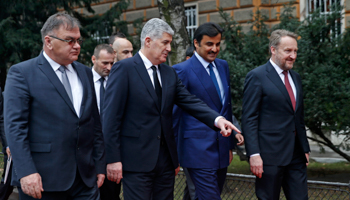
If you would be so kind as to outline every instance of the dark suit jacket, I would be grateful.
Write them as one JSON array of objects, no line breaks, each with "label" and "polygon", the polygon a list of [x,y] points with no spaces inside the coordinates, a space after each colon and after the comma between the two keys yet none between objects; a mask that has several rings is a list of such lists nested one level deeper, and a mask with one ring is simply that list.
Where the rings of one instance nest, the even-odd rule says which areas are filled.
[{"label": "dark suit jacket", "polygon": [[154,169],[157,162],[160,146],[160,136],[163,131],[170,154],[175,169],[178,165],[178,161],[175,141],[172,126],[172,115],[173,105],[176,104],[180,107],[196,117],[212,128],[214,128],[214,120],[219,114],[209,108],[201,101],[187,91],[181,82],[174,69],[164,64],[159,65],[161,75],[162,89],[162,102],[161,107],[158,106],[156,93],[144,64],[138,52],[134,57],[122,60],[113,65],[108,81],[105,96],[105,100],[103,112],[103,130],[105,142],[107,163],[122,162],[123,166],[123,170],[138,172],[148,172]]},{"label": "dark suit jacket", "polygon": [[[211,168],[215,169],[224,168],[229,165],[229,150],[234,148],[233,135],[224,138],[219,131],[216,131],[210,128],[187,113],[175,106],[174,111],[174,128],[175,134],[178,138],[178,149],[180,165],[183,167],[192,168]],[[223,105],[217,92],[214,84],[206,70],[195,55],[186,61],[173,66],[182,82],[186,87],[189,92],[204,101],[209,107],[218,112],[229,121],[232,121],[231,97],[230,90],[230,81],[228,65],[226,61],[219,59],[215,59],[215,64],[219,72],[225,95]]]},{"label": "dark suit jacket", "polygon": [[91,70],[87,67],[77,62],[73,62],[72,64],[78,75],[83,87],[83,96],[82,100],[80,118],[77,115],[63,85],[42,53],[38,57],[18,64],[11,67],[7,76],[5,95],[5,113],[5,128],[6,134],[13,158],[14,168],[13,179],[13,184],[19,185],[19,179],[33,173],[38,173],[42,176],[43,187],[45,191],[63,191],[69,189],[74,181],[78,170],[83,181],[89,187],[96,185],[96,174],[105,174],[105,167],[103,137],[101,130],[100,120],[97,108]]},{"label": "dark suit jacket", "polygon": [[291,101],[286,88],[270,61],[264,65],[260,66],[247,74],[244,87],[244,91],[242,117],[242,127],[245,138],[245,144],[248,156],[256,153],[260,153],[264,164],[269,165],[283,166],[287,165],[292,161],[295,139],[295,131],[300,141],[303,152],[309,152],[310,150],[306,135],[304,120],[304,111],[302,85],[300,75],[292,70],[289,70],[297,91],[296,108],[294,112]]},{"label": "dark suit jacket", "polygon": [[5,155],[6,153],[7,142],[6,139],[4,129],[3,111],[3,101],[2,90],[0,87],[0,135],[2,146],[3,147],[2,150]]}]

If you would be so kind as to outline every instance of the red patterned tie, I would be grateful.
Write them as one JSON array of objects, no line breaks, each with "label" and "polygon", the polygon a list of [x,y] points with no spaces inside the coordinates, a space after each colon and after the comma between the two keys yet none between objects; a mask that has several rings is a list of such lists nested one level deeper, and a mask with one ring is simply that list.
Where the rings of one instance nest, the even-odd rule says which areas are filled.
[{"label": "red patterned tie", "polygon": [[291,100],[293,106],[293,110],[295,110],[296,102],[294,94],[288,78],[288,71],[283,71],[282,73],[284,74],[284,78],[285,86],[287,90]]}]

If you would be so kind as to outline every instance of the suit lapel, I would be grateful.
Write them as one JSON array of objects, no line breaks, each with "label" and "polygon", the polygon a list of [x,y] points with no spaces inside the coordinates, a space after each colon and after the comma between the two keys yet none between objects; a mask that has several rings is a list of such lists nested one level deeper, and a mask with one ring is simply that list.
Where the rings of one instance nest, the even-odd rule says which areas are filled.
[{"label": "suit lapel", "polygon": [[197,76],[199,81],[200,81],[215,105],[218,109],[219,110],[221,110],[222,106],[222,104],[219,97],[214,84],[211,80],[211,79],[207,71],[196,57],[197,56],[192,56],[191,59],[192,64],[191,65],[192,69]]},{"label": "suit lapel", "polygon": [[84,77],[85,73],[84,69],[80,66],[76,64],[73,61],[72,65],[75,70],[76,70],[78,77],[80,80],[82,84],[83,94],[81,105],[80,114],[80,118],[83,114],[84,108],[85,108],[85,104],[87,97],[87,88],[89,83],[88,82],[87,78]]},{"label": "suit lapel", "polygon": [[49,81],[53,84],[57,91],[71,109],[76,115],[76,112],[70,99],[62,83],[59,79],[49,63],[48,62],[43,55],[43,53],[42,52],[39,56],[38,62],[38,66],[41,71],[47,76]]},{"label": "suit lapel", "polygon": [[[152,83],[148,73],[144,64],[139,54],[138,53],[133,57],[134,59],[135,66],[134,64],[134,66],[139,75],[141,80],[142,80],[146,87],[150,95],[154,101],[156,105],[156,106],[159,110],[159,111],[161,110],[157,102],[158,102],[158,98]],[[162,89],[162,97],[164,96],[164,90]],[[162,85],[163,83],[163,78],[162,79]],[[163,100],[163,102],[165,98],[162,98]],[[162,88],[164,87],[164,84],[163,86]],[[162,77],[164,76],[160,76]]]},{"label": "suit lapel", "polygon": [[268,63],[266,65],[266,69],[268,72],[267,76],[275,85],[280,91],[287,100],[290,105],[290,106],[293,111],[293,107],[287,90],[279,75],[278,75],[276,71],[270,62],[269,60]]},{"label": "suit lapel", "polygon": [[165,102],[167,94],[168,82],[166,77],[168,77],[167,75],[167,71],[164,65],[165,64],[161,64],[158,66],[160,71],[161,76],[162,88],[162,98],[161,109],[163,109]]}]

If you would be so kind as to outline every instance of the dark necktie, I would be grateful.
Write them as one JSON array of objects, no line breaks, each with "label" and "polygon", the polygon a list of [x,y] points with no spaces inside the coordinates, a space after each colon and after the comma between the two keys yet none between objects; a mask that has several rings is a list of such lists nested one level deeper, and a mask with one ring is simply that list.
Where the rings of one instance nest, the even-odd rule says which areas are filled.
[{"label": "dark necktie", "polygon": [[162,95],[162,91],[158,77],[157,72],[157,68],[155,66],[151,66],[151,67],[153,71],[153,77],[155,90],[158,98],[158,103],[159,107],[161,107]]},{"label": "dark necktie", "polygon": [[60,72],[61,70],[62,75],[61,77],[62,83],[72,103],[73,103],[73,100],[71,88],[66,72],[66,67],[64,66],[60,66],[59,69]]},{"label": "dark necktie", "polygon": [[103,77],[102,77],[99,79],[100,83],[100,114],[103,108],[104,98],[104,96],[105,91],[104,84],[105,78]]},{"label": "dark necktie", "polygon": [[215,74],[213,70],[213,66],[211,63],[208,65],[209,69],[209,73],[212,80],[215,86],[221,102],[222,102],[222,99],[220,90]]},{"label": "dark necktie", "polygon": [[296,102],[294,94],[291,86],[289,80],[288,75],[288,71],[283,71],[282,73],[284,74],[284,78],[285,86],[287,90],[292,103],[293,109],[294,110],[295,110]]}]

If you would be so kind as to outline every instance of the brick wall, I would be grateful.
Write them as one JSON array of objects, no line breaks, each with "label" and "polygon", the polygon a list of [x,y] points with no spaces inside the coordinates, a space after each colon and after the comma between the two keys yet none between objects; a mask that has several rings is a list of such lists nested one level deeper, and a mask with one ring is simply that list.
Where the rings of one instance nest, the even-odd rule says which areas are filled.
[{"label": "brick wall", "polygon": [[[198,25],[209,21],[218,22],[223,21],[218,12],[218,7],[222,7],[225,11],[244,27],[244,30],[248,30],[247,22],[253,19],[252,15],[259,9],[263,15],[267,16],[269,21],[265,22],[270,26],[278,23],[279,13],[283,11],[283,4],[290,2],[294,2],[295,10],[294,16],[298,17],[302,19],[305,12],[302,10],[305,4],[306,0],[230,0],[184,0],[185,6],[190,5],[196,5],[198,12]],[[159,13],[157,5],[157,0],[130,0],[130,4],[126,12],[122,16],[120,20],[125,20],[129,22],[128,28],[130,34],[134,34],[134,28],[132,25],[133,21],[141,17],[146,21],[151,18],[159,17]],[[92,6],[95,11],[95,14],[103,14],[108,9],[118,2],[118,0],[100,0],[99,4],[95,2]],[[344,0],[345,13],[345,17],[343,21],[346,27],[350,26],[350,0]],[[82,13],[87,13],[85,9],[78,9]]]}]

